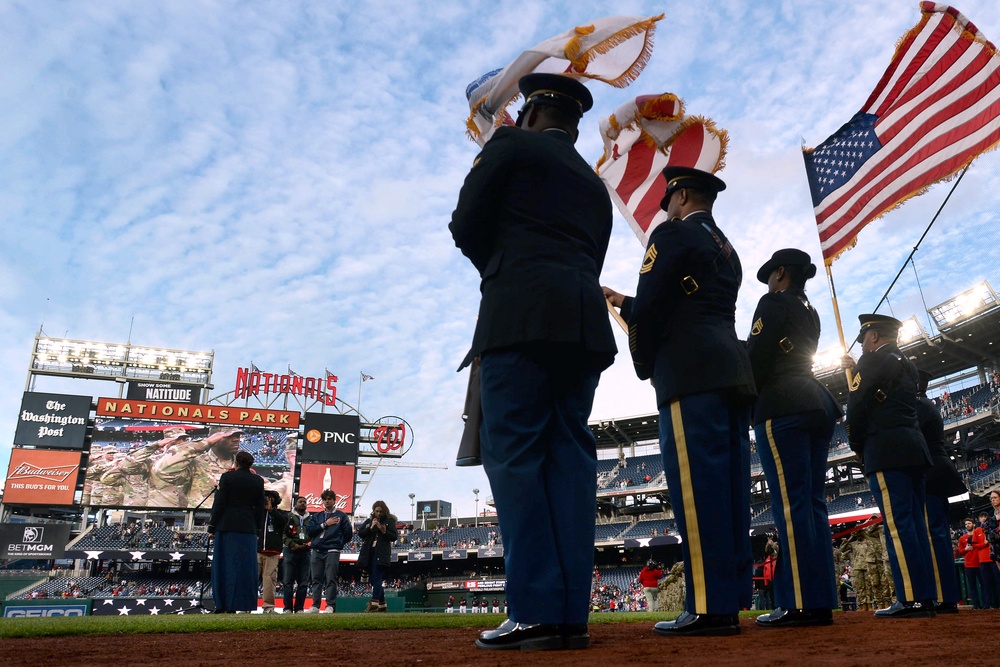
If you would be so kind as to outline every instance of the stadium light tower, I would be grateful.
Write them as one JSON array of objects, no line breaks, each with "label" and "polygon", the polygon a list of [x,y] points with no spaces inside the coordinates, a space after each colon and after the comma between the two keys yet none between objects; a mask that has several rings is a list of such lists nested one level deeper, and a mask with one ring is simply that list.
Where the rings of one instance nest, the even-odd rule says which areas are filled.
[{"label": "stadium light tower", "polygon": [[411,492],[407,495],[411,501],[411,522],[415,522],[415,494]]},{"label": "stadium light tower", "polygon": [[475,527],[478,527],[478,506],[479,498],[478,498],[480,490],[476,488],[472,490],[475,495],[476,512],[475,523]]}]

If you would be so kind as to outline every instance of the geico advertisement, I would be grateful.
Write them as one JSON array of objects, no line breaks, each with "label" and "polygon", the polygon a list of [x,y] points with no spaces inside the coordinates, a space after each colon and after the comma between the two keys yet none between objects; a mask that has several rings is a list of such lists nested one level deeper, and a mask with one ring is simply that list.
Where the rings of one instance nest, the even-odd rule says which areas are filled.
[{"label": "geico advertisement", "polygon": [[7,474],[3,500],[5,504],[67,505],[72,505],[79,471],[81,456],[80,452],[35,450],[14,448],[11,453],[11,459]]},{"label": "geico advertisement", "polygon": [[33,618],[88,616],[88,604],[84,603],[74,604],[59,604],[25,605],[5,603],[3,609],[3,618]]}]

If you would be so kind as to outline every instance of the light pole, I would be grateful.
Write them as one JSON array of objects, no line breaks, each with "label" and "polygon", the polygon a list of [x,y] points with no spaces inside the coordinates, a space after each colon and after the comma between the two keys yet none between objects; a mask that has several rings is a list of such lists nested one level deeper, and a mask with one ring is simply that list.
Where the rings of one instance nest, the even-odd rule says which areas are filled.
[{"label": "light pole", "polygon": [[478,527],[478,497],[480,490],[477,488],[472,490],[475,495],[476,510],[475,527]]},{"label": "light pole", "polygon": [[413,493],[409,493],[408,496],[411,501],[411,522],[415,522],[415,500],[414,502],[415,494]]}]

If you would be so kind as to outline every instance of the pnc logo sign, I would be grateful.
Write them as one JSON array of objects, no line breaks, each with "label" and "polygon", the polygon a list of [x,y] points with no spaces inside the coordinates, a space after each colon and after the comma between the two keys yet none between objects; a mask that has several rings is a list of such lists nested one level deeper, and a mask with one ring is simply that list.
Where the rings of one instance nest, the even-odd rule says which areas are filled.
[{"label": "pnc logo sign", "polygon": [[306,440],[311,443],[331,443],[357,445],[357,434],[350,432],[341,432],[321,431],[317,429],[312,429],[306,432]]}]

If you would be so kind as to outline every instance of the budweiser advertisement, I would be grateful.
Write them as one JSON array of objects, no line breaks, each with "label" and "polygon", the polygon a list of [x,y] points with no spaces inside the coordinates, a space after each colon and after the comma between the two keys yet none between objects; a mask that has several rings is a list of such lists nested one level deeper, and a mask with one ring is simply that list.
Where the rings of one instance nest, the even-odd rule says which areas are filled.
[{"label": "budweiser advertisement", "polygon": [[14,448],[11,453],[11,459],[7,474],[3,499],[4,504],[47,505],[72,505],[80,467],[81,457],[80,452],[38,450]]},{"label": "budweiser advertisement", "polygon": [[332,489],[337,495],[337,501],[336,508],[351,515],[354,509],[355,483],[355,467],[347,465],[331,465],[302,463],[301,469],[298,495],[306,498],[308,511],[315,512],[323,509],[321,494],[324,489]]},{"label": "budweiser advertisement", "polygon": [[87,506],[108,507],[174,509],[211,508],[212,500],[207,498],[223,472],[233,468],[235,453],[242,449],[254,455],[254,471],[265,479],[265,488],[276,490],[282,497],[281,509],[290,509],[298,434],[296,429],[261,428],[166,421],[98,417],[93,432],[89,463],[86,470],[82,503]]}]

